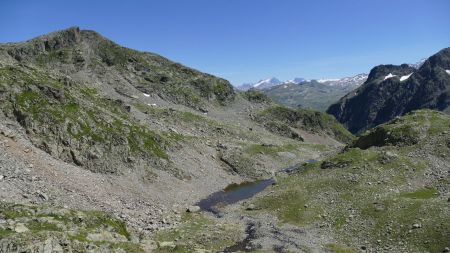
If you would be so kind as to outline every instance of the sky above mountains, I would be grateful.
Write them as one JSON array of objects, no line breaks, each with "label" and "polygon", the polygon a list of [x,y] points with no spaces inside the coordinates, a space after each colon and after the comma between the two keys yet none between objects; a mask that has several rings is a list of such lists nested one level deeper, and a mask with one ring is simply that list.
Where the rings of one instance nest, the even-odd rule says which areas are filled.
[{"label": "sky above mountains", "polygon": [[73,26],[96,31],[122,45],[135,49],[154,52],[191,67],[226,78],[234,84],[249,82],[272,76],[285,80],[296,77],[317,78],[331,78],[349,76],[369,71],[373,66],[380,64],[413,63],[446,47],[450,47],[450,1],[446,0],[349,0],[339,1],[317,0],[306,1],[288,0],[188,0],[116,1],[40,1],[0,1],[0,42],[22,41],[49,32]]}]

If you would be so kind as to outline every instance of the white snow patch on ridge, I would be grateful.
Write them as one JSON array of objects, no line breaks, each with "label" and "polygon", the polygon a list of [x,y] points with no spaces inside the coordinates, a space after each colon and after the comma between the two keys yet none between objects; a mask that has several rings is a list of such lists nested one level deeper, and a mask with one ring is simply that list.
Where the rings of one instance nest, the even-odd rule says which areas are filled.
[{"label": "white snow patch on ridge", "polygon": [[386,76],[385,76],[384,80],[386,80],[393,77],[397,76],[392,74],[393,73],[390,73]]},{"label": "white snow patch on ridge", "polygon": [[450,70],[445,70],[447,74],[449,74],[450,76]]},{"label": "white snow patch on ridge", "polygon": [[150,95],[145,93],[142,94],[146,97],[150,97]]},{"label": "white snow patch on ridge", "polygon": [[321,79],[317,80],[317,82],[322,83],[329,82],[333,82],[341,80],[339,79]]},{"label": "white snow patch on ridge", "polygon": [[254,84],[253,83],[253,87],[258,87],[262,85],[266,85],[273,86],[280,84],[281,82],[277,79],[273,77],[274,78],[264,79],[266,80],[261,80],[258,82]]},{"label": "white snow patch on ridge", "polygon": [[409,73],[411,74],[403,76],[400,78],[400,81],[404,81],[408,79],[413,73]]}]

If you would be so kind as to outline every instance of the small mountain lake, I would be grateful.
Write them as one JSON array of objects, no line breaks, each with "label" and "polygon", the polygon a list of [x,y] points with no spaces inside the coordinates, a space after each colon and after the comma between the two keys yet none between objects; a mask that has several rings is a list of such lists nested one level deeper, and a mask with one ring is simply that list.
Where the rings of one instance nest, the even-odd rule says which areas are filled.
[{"label": "small mountain lake", "polygon": [[[220,191],[214,193],[210,195],[206,198],[198,202],[197,205],[204,211],[210,212],[216,215],[220,213],[218,208],[228,205],[233,204],[238,202],[252,197],[274,183],[275,183],[274,177],[269,179],[260,180],[249,182],[245,182],[238,184],[233,183],[229,185],[224,189]],[[299,164],[285,168],[281,169],[278,173],[284,173],[288,174],[291,173],[299,168]],[[317,162],[313,158],[305,162],[308,163],[312,163]]]},{"label": "small mountain lake", "polygon": [[247,199],[251,197],[260,192],[276,181],[272,179],[261,180],[250,182],[246,182],[239,184],[231,184],[227,186],[224,190],[216,192],[212,194],[206,198],[200,201],[197,205],[204,211],[210,212],[214,214],[219,214],[219,210],[216,208],[223,206],[236,203],[242,200]]}]

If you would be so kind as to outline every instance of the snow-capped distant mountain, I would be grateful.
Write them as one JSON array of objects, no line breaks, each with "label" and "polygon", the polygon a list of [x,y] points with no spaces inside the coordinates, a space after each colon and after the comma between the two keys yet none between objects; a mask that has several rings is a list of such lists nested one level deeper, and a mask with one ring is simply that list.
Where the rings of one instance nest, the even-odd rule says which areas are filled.
[{"label": "snow-capped distant mountain", "polygon": [[424,58],[419,61],[413,64],[407,64],[410,66],[416,69],[419,69],[424,63],[428,58]]},{"label": "snow-capped distant mountain", "polygon": [[362,84],[367,80],[368,76],[367,74],[359,74],[352,77],[346,77],[338,79],[321,79],[317,80],[317,82],[325,84],[332,86],[347,87],[354,87],[358,86]]},{"label": "snow-capped distant mountain", "polygon": [[259,81],[255,83],[249,83],[243,84],[237,87],[237,89],[242,90],[247,90],[251,88],[259,89],[260,90],[270,88],[278,85],[282,83],[281,81],[274,77],[266,79],[264,79]]},{"label": "snow-capped distant mountain", "polygon": [[304,82],[307,81],[305,78],[294,78],[294,79],[283,82],[283,84],[293,83],[294,84],[299,84]]},{"label": "snow-capped distant mountain", "polygon": [[281,81],[274,77],[267,79],[258,81],[258,82],[252,85],[253,88],[262,89],[268,88],[281,84]]},{"label": "snow-capped distant mountain", "polygon": [[330,86],[345,87],[356,87],[363,83],[367,80],[368,74],[359,74],[352,77],[346,77],[338,79],[317,79],[319,80],[313,79],[313,80],[302,78],[296,78],[282,82],[276,78],[272,78],[261,80],[255,83],[249,83],[243,84],[237,87],[240,90],[247,90],[251,88],[254,88],[259,90],[263,90],[271,88],[279,85],[292,84],[303,84],[313,82],[313,81]]}]

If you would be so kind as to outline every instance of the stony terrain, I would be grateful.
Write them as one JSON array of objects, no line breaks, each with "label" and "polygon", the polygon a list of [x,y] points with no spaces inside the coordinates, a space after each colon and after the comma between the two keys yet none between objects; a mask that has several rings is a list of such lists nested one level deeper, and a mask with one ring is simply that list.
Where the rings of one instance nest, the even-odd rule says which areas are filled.
[{"label": "stony terrain", "polygon": [[450,151],[448,147],[450,116],[434,111],[417,111],[378,127],[358,138],[338,154],[327,157],[323,161],[301,166],[291,176],[280,175],[276,185],[252,201],[251,215],[260,216],[268,212],[276,216],[280,222],[298,226],[308,233],[312,231],[318,234],[317,238],[327,238],[322,247],[335,252],[448,252],[450,243],[450,172],[448,164]]},{"label": "stony terrain", "polygon": [[[121,47],[94,32],[71,28],[23,42],[0,45],[0,150],[1,250],[8,252],[15,249],[27,252],[40,252],[34,245],[45,249],[98,252],[170,251],[221,250],[240,240],[246,229],[238,220],[220,220],[201,213],[185,214],[186,207],[231,183],[270,177],[278,170],[332,151],[353,137],[333,119],[321,113],[298,110],[291,111],[295,117],[290,119],[273,118],[267,113],[278,107],[262,94],[252,92],[236,93],[227,81],[193,70],[154,54],[141,52]],[[308,115],[308,123],[297,117],[303,114]],[[78,214],[87,216],[86,220],[79,221]],[[120,224],[120,228],[113,226],[108,223]],[[285,135],[286,130],[296,135]],[[186,231],[180,237],[177,231]]]},{"label": "stony terrain", "polygon": [[[94,32],[71,28],[23,42],[0,44],[0,252],[290,252],[450,252],[450,172],[449,168],[450,116],[440,112],[429,110],[416,111],[381,125],[357,137],[351,134],[330,115],[310,110],[288,108],[275,104],[264,94],[254,90],[236,93],[227,81],[188,68],[156,55],[124,48]],[[217,213],[203,212],[196,204],[213,193],[229,187],[239,191],[239,183],[271,178],[273,183],[255,196],[230,205],[217,205]]]}]

